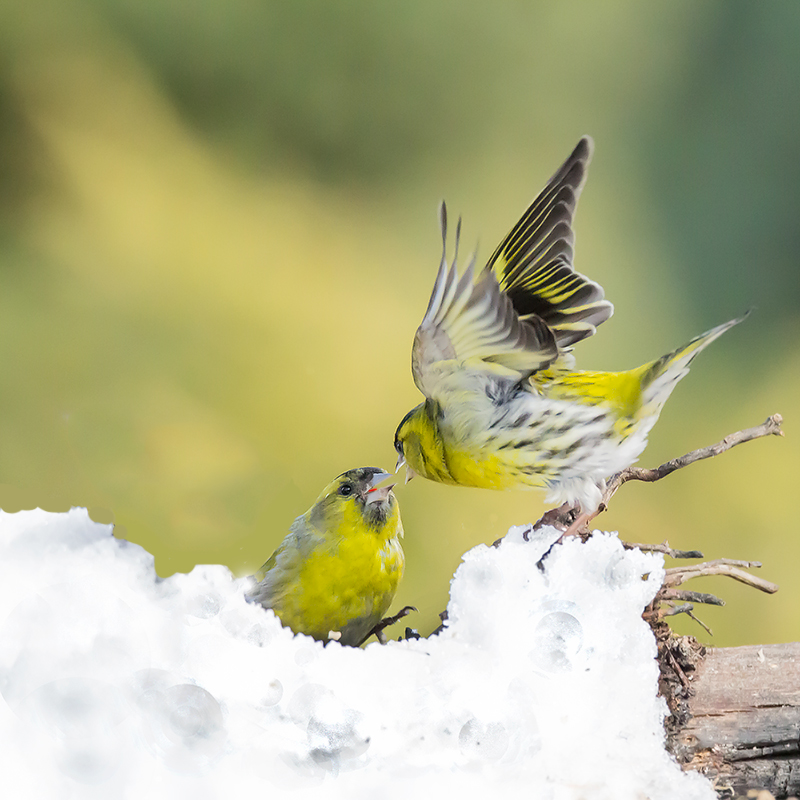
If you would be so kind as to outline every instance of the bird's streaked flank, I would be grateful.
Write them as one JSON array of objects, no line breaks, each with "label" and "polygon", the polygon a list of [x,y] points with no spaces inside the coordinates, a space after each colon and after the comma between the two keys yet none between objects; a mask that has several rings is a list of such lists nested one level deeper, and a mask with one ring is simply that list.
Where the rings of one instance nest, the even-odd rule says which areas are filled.
[{"label": "bird's streaked flank", "polygon": [[391,604],[404,570],[404,556],[400,542],[403,533],[398,504],[390,485],[383,485],[391,475],[377,468],[367,467],[350,470],[340,475],[325,488],[311,508],[295,520],[283,542],[254,577],[258,582],[248,593],[248,599],[273,610],[285,626],[321,641],[338,640],[341,644],[358,646],[382,618]]},{"label": "bird's streaked flank", "polygon": [[591,139],[584,137],[490,258],[486,266],[476,275],[474,256],[460,277],[456,267],[461,220],[456,229],[455,255],[449,264],[446,255],[447,218],[444,203],[440,212],[444,250],[428,308],[413,342],[412,370],[415,383],[427,399],[403,418],[394,436],[399,466],[407,464],[407,480],[417,474],[442,483],[495,489],[544,488],[549,502],[578,504],[587,516],[597,510],[606,478],[636,461],[666,400],[697,354],[742,318],[719,325],[667,355],[625,373],[575,371],[571,347],[591,334],[614,312],[601,287],[573,269],[573,216],[593,147]]}]

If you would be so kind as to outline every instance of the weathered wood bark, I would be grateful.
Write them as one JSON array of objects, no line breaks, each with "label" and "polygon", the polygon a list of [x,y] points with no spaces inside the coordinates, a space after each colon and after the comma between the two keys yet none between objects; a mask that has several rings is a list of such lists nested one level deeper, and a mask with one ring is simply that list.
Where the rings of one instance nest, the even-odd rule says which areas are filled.
[{"label": "weathered wood bark", "polygon": [[729,648],[701,648],[686,637],[661,642],[662,690],[673,714],[668,722],[668,746],[685,769],[697,770],[713,781],[721,798],[746,796],[750,789],[767,789],[778,799],[800,794],[800,643]]}]

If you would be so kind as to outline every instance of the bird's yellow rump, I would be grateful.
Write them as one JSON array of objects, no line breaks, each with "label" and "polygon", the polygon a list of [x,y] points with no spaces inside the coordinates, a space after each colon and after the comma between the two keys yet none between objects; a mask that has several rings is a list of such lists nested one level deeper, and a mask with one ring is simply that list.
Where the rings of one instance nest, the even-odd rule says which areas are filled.
[{"label": "bird's yellow rump", "polygon": [[273,610],[283,623],[297,633],[307,634],[320,641],[335,639],[346,645],[359,646],[385,614],[393,599],[404,570],[404,556],[400,541],[403,531],[398,504],[390,485],[381,486],[391,475],[377,468],[366,467],[351,470],[339,476],[326,487],[309,510],[295,520],[281,545],[254,576],[258,582],[248,593],[248,599]]},{"label": "bird's yellow rump", "polygon": [[591,335],[614,311],[599,285],[573,270],[573,216],[594,144],[585,136],[476,276],[474,257],[460,277],[456,265],[461,221],[456,229],[456,253],[449,264],[446,255],[447,216],[443,203],[440,214],[444,247],[440,267],[426,313],[415,335],[412,356],[413,380],[427,399],[403,418],[394,436],[399,466],[407,464],[407,479],[415,474],[444,483],[496,489],[545,488],[548,501],[578,503],[586,514],[598,509],[605,478],[633,463],[645,447],[648,434],[670,394],[698,352],[742,319],[730,320],[663,357],[627,372],[586,372],[573,370],[572,345]]}]

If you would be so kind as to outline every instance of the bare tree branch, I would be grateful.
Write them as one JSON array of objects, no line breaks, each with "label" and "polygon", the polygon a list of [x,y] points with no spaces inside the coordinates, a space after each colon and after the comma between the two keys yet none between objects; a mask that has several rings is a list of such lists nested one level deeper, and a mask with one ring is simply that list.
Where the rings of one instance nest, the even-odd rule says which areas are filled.
[{"label": "bare tree branch", "polygon": [[709,605],[716,605],[720,606],[725,605],[724,601],[711,594],[692,591],[666,588],[661,592],[660,597],[665,600],[678,600],[693,603],[699,603]]},{"label": "bare tree branch", "polygon": [[703,576],[718,575],[725,575],[769,594],[777,592],[779,587],[775,584],[745,572],[744,569],[761,567],[761,562],[752,562],[727,559],[718,559],[713,561],[698,564],[667,569],[663,585],[664,588],[680,585],[690,579]]},{"label": "bare tree branch", "polygon": [[704,459],[716,456],[739,444],[770,435],[784,436],[781,426],[783,420],[781,414],[773,414],[761,425],[730,434],[716,444],[695,450],[683,456],[670,460],[653,469],[629,467],[611,477],[608,482],[602,500],[601,509],[605,509],[609,500],[622,485],[631,480],[655,482],[677,470]]},{"label": "bare tree branch", "polygon": [[[719,455],[737,445],[770,435],[784,436],[781,428],[783,417],[777,413],[772,415],[760,425],[730,434],[716,444],[695,450],[650,469],[631,466],[613,475],[607,482],[597,511],[581,513],[579,505],[564,504],[557,508],[546,511],[533,527],[538,529],[544,526],[551,526],[564,531],[566,536],[576,534],[589,534],[588,524],[593,518],[607,509],[610,499],[623,484],[632,480],[647,482],[655,482],[678,470],[698,461]],[[641,549],[664,553],[676,558],[702,557],[702,553],[695,555],[682,551],[672,551],[665,542],[664,545],[632,545]]]}]

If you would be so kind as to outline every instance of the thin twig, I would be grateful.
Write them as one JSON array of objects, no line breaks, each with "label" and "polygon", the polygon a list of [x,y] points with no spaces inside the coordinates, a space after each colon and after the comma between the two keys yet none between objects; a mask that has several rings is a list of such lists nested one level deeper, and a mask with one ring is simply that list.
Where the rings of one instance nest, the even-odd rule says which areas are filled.
[{"label": "thin twig", "polygon": [[693,610],[689,610],[685,613],[704,629],[709,635],[709,636],[713,636],[713,632],[709,626],[707,625],[693,613]]},{"label": "thin twig", "polygon": [[655,552],[664,554],[674,559],[692,559],[703,558],[703,553],[698,550],[685,551],[672,549],[667,541],[660,544],[634,543],[624,542],[621,544],[627,549],[638,549],[644,552]]},{"label": "thin twig", "polygon": [[661,620],[669,616],[675,616],[679,614],[685,614],[692,619],[704,629],[710,636],[714,636],[712,630],[701,620],[693,613],[694,608],[691,603],[686,603],[679,605],[671,605],[666,608],[660,607],[656,613],[656,619]]},{"label": "thin twig", "polygon": [[784,436],[781,426],[783,420],[781,414],[773,414],[761,425],[730,434],[716,444],[695,450],[683,456],[670,460],[653,469],[628,467],[610,478],[603,494],[601,508],[605,507],[610,499],[621,485],[631,480],[654,482],[660,480],[673,472],[697,461],[716,456],[739,444],[769,435]]},{"label": "thin twig", "polygon": [[658,617],[661,618],[669,616],[674,616],[683,613],[687,613],[693,609],[691,602],[678,605],[670,605],[665,608],[658,608]]},{"label": "thin twig", "polygon": [[721,606],[725,605],[725,601],[711,594],[686,590],[681,590],[670,588],[666,588],[658,594],[660,599],[669,600],[678,600],[687,602]]},{"label": "thin twig", "polygon": [[719,566],[734,567],[748,569],[754,569],[762,567],[762,563],[757,561],[748,561],[723,558],[696,564],[670,568],[665,571],[667,575],[667,580],[665,584],[669,582],[669,575],[688,575],[692,573],[698,574],[709,567],[715,567]]},{"label": "thin twig", "polygon": [[778,585],[745,572],[741,567],[750,568],[761,566],[759,562],[750,562],[734,561],[727,559],[719,559],[710,562],[684,567],[667,569],[663,585],[667,587],[677,586],[692,578],[714,575],[725,575],[767,593],[771,594],[778,591]]}]

